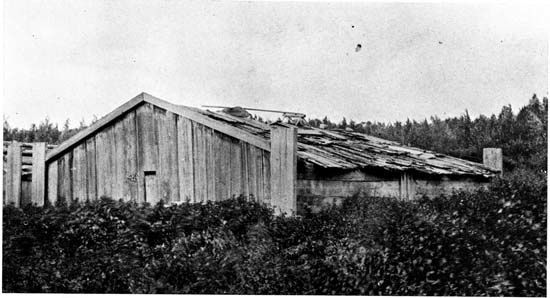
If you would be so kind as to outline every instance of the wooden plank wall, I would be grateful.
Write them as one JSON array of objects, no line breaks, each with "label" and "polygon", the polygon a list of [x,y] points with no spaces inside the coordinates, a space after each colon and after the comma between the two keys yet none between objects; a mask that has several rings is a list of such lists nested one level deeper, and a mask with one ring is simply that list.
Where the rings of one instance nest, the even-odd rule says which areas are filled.
[{"label": "wooden plank wall", "polygon": [[249,199],[269,203],[271,194],[268,181],[270,181],[269,158],[270,153],[255,146],[220,133],[202,125],[183,118],[178,118],[181,127],[186,129],[177,131],[179,140],[191,138],[192,150],[186,150],[187,154],[179,157],[179,164],[188,164],[192,162],[194,171],[185,171],[185,167],[181,169],[183,176],[181,185],[184,198],[194,193],[195,202],[202,202],[212,200],[223,200],[235,196],[242,195]]},{"label": "wooden plank wall", "polygon": [[48,180],[47,187],[47,196],[48,200],[51,205],[55,206],[58,200],[58,166],[57,161],[55,161],[46,166],[48,167],[48,171],[47,180]]},{"label": "wooden plank wall", "polygon": [[297,129],[294,127],[289,127],[282,125],[271,125],[271,155],[270,160],[271,170],[271,196],[273,200],[272,204],[277,207],[276,212],[292,215],[296,212],[297,208],[296,183],[297,185]]},{"label": "wooden plank wall", "polygon": [[5,194],[6,198],[5,200],[7,204],[13,203],[16,207],[20,207],[21,195],[21,184],[22,164],[21,147],[20,143],[14,141],[9,145],[7,155],[7,160],[6,179],[5,188],[6,186]]},{"label": "wooden plank wall", "polygon": [[40,143],[33,143],[32,156],[32,170],[31,199],[33,204],[40,206],[44,205],[46,187],[45,183],[46,179],[45,167],[46,143],[42,142]]},{"label": "wooden plank wall", "polygon": [[105,196],[113,198],[154,204],[161,200],[165,202],[201,202],[223,200],[235,196],[244,195],[248,198],[267,203],[270,203],[270,156],[269,152],[171,112],[146,103],[139,106],[116,119],[113,123],[85,139],[77,146],[47,165],[48,179],[48,200],[53,203],[60,197],[67,199],[92,200]]},{"label": "wooden plank wall", "polygon": [[13,141],[11,142],[4,142],[4,160],[3,165],[4,169],[3,192],[4,204],[12,203],[17,207],[29,204],[43,205],[45,194],[45,164],[46,144],[42,142],[32,143],[22,143]]}]

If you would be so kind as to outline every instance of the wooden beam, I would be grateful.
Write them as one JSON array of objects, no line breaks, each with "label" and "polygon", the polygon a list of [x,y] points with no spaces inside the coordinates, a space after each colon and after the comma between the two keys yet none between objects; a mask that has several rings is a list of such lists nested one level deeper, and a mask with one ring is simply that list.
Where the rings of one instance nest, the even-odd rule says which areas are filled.
[{"label": "wooden beam", "polygon": [[292,215],[296,213],[297,204],[296,199],[297,163],[297,130],[295,127],[277,124],[271,126],[271,148],[270,159],[271,181],[271,201],[277,213]]},{"label": "wooden beam", "polygon": [[267,151],[270,150],[269,142],[262,137],[250,133],[243,130],[217,120],[211,118],[193,110],[193,109],[184,106],[176,105],[170,103],[152,96],[143,92],[144,100],[152,104],[167,110],[173,112],[198,123],[215,130],[233,137],[244,141]]},{"label": "wooden beam", "polygon": [[42,142],[33,144],[32,159],[32,171],[31,194],[31,202],[39,207],[44,205],[46,187],[45,186],[46,181],[45,164],[46,147],[46,143]]}]

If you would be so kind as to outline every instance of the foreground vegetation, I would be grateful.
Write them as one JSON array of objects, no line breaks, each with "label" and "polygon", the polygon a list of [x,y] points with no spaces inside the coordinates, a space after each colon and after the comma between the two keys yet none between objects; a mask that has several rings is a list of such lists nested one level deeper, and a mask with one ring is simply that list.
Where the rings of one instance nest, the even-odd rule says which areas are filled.
[{"label": "foreground vegetation", "polygon": [[27,207],[23,210],[8,206],[3,209],[3,292],[178,293],[281,294],[476,295],[546,296],[546,177],[518,176],[495,182],[489,189],[470,193],[458,193],[433,200],[407,202],[381,198],[355,198],[317,214],[306,214],[298,218],[275,217],[267,207],[240,199],[204,204],[185,204],[177,206],[142,206],[105,199],[95,202],[56,208]]}]

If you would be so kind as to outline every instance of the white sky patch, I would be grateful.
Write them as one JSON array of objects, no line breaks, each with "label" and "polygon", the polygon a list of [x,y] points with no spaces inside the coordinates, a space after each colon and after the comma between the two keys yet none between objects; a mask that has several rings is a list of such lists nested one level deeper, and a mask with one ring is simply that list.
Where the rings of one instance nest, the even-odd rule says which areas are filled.
[{"label": "white sky patch", "polygon": [[310,117],[327,117],[338,121],[345,117],[359,121],[389,121],[461,115],[467,108],[471,115],[498,113],[503,105],[510,104],[515,108],[525,105],[534,92],[541,97],[548,95],[548,58],[547,11],[545,7],[526,4],[424,3],[303,3],[172,1],[12,1],[4,1],[4,80],[3,113],[12,126],[26,127],[47,117],[61,124],[69,117],[74,126],[82,119],[90,121],[94,115],[103,116],[142,91],[178,104],[197,106],[204,104],[254,107],[304,112]]}]

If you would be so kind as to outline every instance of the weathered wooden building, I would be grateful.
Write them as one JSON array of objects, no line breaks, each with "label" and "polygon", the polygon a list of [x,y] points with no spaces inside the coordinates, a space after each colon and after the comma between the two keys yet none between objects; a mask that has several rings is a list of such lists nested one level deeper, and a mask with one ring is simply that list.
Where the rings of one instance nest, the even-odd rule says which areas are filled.
[{"label": "weathered wooden building", "polygon": [[161,199],[169,203],[186,201],[199,202],[224,199],[241,195],[272,205],[278,210],[291,213],[304,208],[318,208],[322,205],[335,203],[344,198],[356,194],[378,196],[390,196],[407,199],[425,195],[432,196],[455,189],[474,188],[486,183],[498,173],[498,165],[491,168],[480,164],[412,147],[355,132],[328,130],[277,123],[269,125],[249,118],[238,117],[224,112],[215,112],[172,104],[147,94],[142,93],[65,142],[48,152],[45,161],[46,183],[46,199],[53,203],[58,200],[92,200],[104,196],[119,199],[156,203]]},{"label": "weathered wooden building", "polygon": [[34,204],[41,205],[44,203],[45,191],[45,157],[47,152],[56,147],[53,145],[48,145],[43,142],[29,143],[27,142],[3,141],[3,185],[2,192],[4,204],[8,203],[12,203],[16,206],[28,204]]}]

